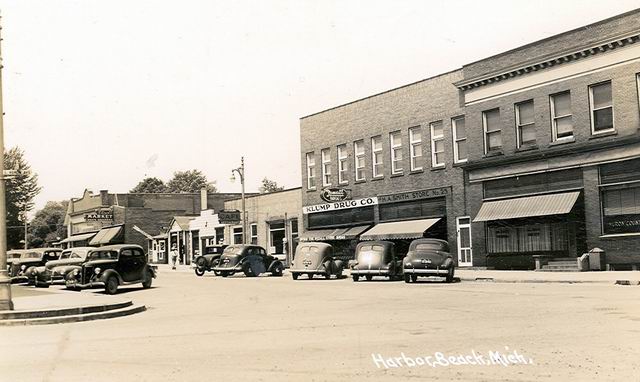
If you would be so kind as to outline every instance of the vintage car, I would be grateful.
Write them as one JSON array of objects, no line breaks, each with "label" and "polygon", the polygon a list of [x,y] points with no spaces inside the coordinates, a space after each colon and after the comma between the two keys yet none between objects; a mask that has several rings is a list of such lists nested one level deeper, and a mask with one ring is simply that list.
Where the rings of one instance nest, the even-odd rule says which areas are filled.
[{"label": "vintage car", "polygon": [[13,261],[20,259],[21,255],[26,251],[24,250],[11,250],[7,251],[7,258],[6,262],[7,268],[7,273],[9,274],[11,273],[12,265]]},{"label": "vintage car", "polygon": [[82,264],[85,260],[89,251],[96,248],[92,247],[76,247],[63,250],[58,260],[49,261],[46,265],[34,268],[32,268],[28,275],[30,284],[34,284],[37,287],[49,287],[49,285],[56,283],[65,283],[66,275],[74,269],[80,269]]},{"label": "vintage car", "polygon": [[103,286],[107,294],[115,294],[119,286],[141,283],[144,289],[150,288],[157,272],[155,267],[147,263],[147,257],[140,245],[128,244],[121,244],[95,248],[89,251],[86,260],[79,269],[75,269],[68,273],[66,279],[66,288],[71,289],[79,289],[97,286]]},{"label": "vintage car", "polygon": [[[222,254],[227,245],[214,245],[205,247],[204,254],[197,257],[194,262],[195,266],[195,274],[198,276],[203,276],[205,273],[213,270],[212,268],[218,265]],[[214,271],[215,275],[219,275],[219,271]]]},{"label": "vintage car", "polygon": [[306,242],[298,245],[296,251],[293,263],[289,271],[295,281],[301,274],[306,274],[310,280],[316,274],[323,276],[329,280],[333,274],[337,278],[341,278],[344,266],[342,261],[334,259],[333,254],[333,248],[330,244],[318,242]]},{"label": "vintage car", "polygon": [[391,280],[398,280],[402,278],[402,263],[400,258],[396,255],[394,242],[385,241],[368,241],[359,243],[356,248],[356,259],[350,262],[351,273],[353,281],[358,281],[361,276],[366,278],[369,282],[375,276],[382,276],[387,277]]},{"label": "vintage car", "polygon": [[412,241],[409,247],[409,251],[403,261],[404,277],[405,282],[415,282],[419,276],[436,276],[445,277],[447,283],[453,282],[455,265],[452,256],[449,251],[449,246],[447,242],[443,240],[426,238]]},{"label": "vintage car", "polygon": [[254,277],[266,272],[270,272],[274,276],[282,276],[284,267],[281,261],[266,253],[265,249],[256,245],[229,245],[224,251],[220,259],[220,263],[216,266],[212,268],[214,272],[218,272],[223,277],[230,276],[238,272],[242,272],[248,277]]},{"label": "vintage car", "polygon": [[36,249],[24,250],[19,259],[13,259],[10,272],[11,282],[14,283],[28,282],[29,280],[28,276],[31,272],[31,270],[37,267],[45,265],[48,261],[57,260],[63,250],[59,248],[38,248]]}]

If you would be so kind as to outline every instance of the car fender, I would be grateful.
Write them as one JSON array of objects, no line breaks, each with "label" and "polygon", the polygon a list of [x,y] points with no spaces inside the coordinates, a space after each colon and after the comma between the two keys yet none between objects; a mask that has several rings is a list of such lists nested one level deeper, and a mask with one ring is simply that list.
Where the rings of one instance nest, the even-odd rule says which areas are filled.
[{"label": "car fender", "polygon": [[335,264],[337,270],[344,270],[344,262],[341,260],[334,260],[334,264]]},{"label": "car fender", "polygon": [[112,269],[108,269],[101,273],[99,280],[105,284],[109,277],[113,275],[115,275],[118,280],[119,284],[123,284],[124,282],[118,272]]},{"label": "car fender", "polygon": [[284,269],[284,265],[283,264],[280,260],[276,259],[272,261],[267,270],[267,272],[272,272],[272,271],[275,267],[279,265]]},{"label": "car fender", "polygon": [[211,264],[206,258],[204,255],[200,255],[195,259],[193,263],[197,266],[196,267],[200,268],[199,262],[200,264],[203,260],[204,262],[204,269],[208,270],[210,268]]},{"label": "car fender", "polygon": [[155,266],[149,265],[145,265],[145,272],[147,271],[151,273],[153,279],[157,277],[157,269]]}]

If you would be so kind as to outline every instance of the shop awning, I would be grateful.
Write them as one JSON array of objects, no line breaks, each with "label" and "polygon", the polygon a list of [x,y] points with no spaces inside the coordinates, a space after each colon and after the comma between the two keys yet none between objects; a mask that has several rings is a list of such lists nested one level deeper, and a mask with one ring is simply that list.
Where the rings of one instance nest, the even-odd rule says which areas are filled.
[{"label": "shop awning", "polygon": [[90,232],[92,233],[88,233],[73,235],[69,237],[64,239],[57,243],[55,244],[61,244],[80,241],[87,240],[91,239],[95,234],[96,236],[96,232]]},{"label": "shop awning", "polygon": [[361,234],[369,228],[369,225],[365,225],[363,226],[359,226],[343,228],[322,230],[311,230],[306,232],[300,236],[300,241],[304,241],[308,242],[313,241],[340,240],[350,240],[355,238]]},{"label": "shop awning", "polygon": [[384,223],[380,223],[359,237],[362,240],[379,240],[402,239],[414,239],[423,237],[425,231],[426,231],[438,222],[441,218],[436,218],[432,219],[427,219],[404,221]]},{"label": "shop awning", "polygon": [[123,231],[123,226],[115,226],[113,227],[109,227],[101,229],[89,243],[89,245],[100,245],[115,244],[122,239]]},{"label": "shop awning", "polygon": [[578,199],[580,191],[572,192],[531,196],[511,199],[484,202],[473,222],[479,222],[520,218],[541,216],[558,215],[566,214],[570,212]]}]

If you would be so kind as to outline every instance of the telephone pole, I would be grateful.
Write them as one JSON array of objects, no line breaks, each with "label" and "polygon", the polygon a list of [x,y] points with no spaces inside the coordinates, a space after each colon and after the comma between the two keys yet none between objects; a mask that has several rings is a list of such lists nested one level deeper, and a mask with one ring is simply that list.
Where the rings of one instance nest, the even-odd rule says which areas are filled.
[{"label": "telephone pole", "polygon": [[[4,171],[4,160],[0,160],[0,310],[13,310],[13,304],[11,296],[11,289],[10,280],[7,274],[6,263],[7,265],[6,218],[5,178]],[[4,156],[4,137],[3,118],[4,114],[3,110],[2,91],[2,56],[0,47],[0,150]],[[1,24],[1,15],[0,18],[0,45],[2,41],[1,34],[2,27]]]}]

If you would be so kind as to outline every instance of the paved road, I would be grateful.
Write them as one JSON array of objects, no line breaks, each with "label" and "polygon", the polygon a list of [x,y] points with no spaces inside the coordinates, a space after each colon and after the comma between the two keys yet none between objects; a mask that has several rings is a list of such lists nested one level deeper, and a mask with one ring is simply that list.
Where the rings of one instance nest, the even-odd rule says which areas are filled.
[{"label": "paved road", "polygon": [[[151,290],[129,289],[122,295],[147,305],[148,311],[137,315],[109,320],[47,326],[0,328],[0,381],[334,381],[351,380],[538,381],[634,380],[640,373],[640,286],[620,286],[596,284],[512,284],[465,282],[455,284],[425,283],[410,285],[400,282],[352,282],[348,280],[292,280],[289,275],[282,278],[261,277],[252,279],[239,276],[225,279],[208,276],[198,278],[191,274],[162,272]],[[502,361],[527,362],[508,365],[445,364],[437,354],[466,357],[454,363],[489,362],[490,350],[512,357]],[[425,364],[407,367],[412,361]]]}]

